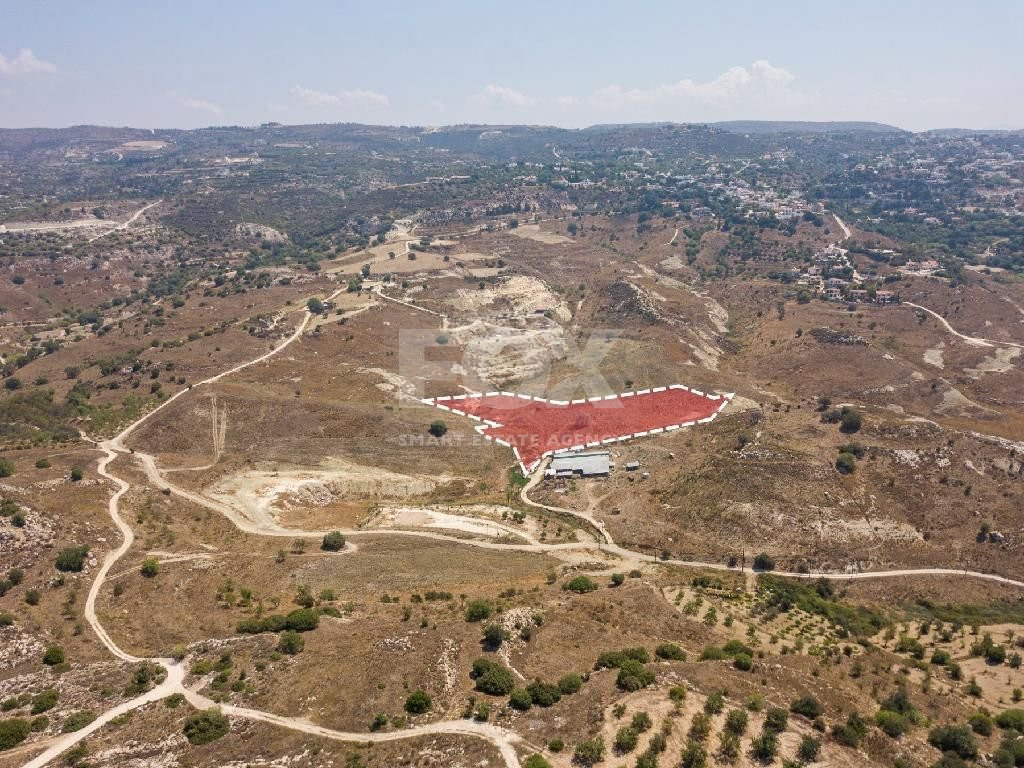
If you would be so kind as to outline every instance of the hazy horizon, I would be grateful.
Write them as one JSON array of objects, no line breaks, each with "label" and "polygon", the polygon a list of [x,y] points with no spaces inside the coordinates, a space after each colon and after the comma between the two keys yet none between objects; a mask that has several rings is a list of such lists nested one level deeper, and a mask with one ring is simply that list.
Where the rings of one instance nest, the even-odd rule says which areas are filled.
[{"label": "hazy horizon", "polygon": [[528,0],[506,10],[455,1],[414,8],[387,2],[368,6],[314,1],[292,8],[266,2],[224,2],[211,7],[191,0],[162,7],[105,0],[87,7],[66,6],[57,14],[41,3],[10,7],[0,34],[0,128],[93,125],[172,129],[279,122],[292,125],[349,122],[384,125],[516,124],[577,128],[605,124],[668,122],[696,124],[738,120],[878,122],[913,131],[936,129],[1003,130],[1024,128],[1024,90],[1015,74],[1024,68],[1021,33],[993,36],[992,29],[1024,29],[1024,8],[988,0],[968,8],[949,2],[892,4],[869,0],[855,9],[810,7],[796,1],[768,6],[741,1],[727,15],[706,7],[682,8],[666,1],[580,10]]}]

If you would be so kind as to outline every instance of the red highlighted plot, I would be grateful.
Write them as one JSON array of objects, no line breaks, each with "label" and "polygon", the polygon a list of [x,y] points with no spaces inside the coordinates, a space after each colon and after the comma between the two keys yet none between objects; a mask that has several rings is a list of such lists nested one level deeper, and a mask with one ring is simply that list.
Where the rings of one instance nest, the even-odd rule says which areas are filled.
[{"label": "red highlighted plot", "polygon": [[427,404],[467,416],[483,423],[475,429],[486,437],[513,448],[525,472],[532,472],[545,455],[578,447],[591,447],[710,422],[732,398],[731,394],[711,395],[679,385],[582,400],[558,401],[505,392],[451,396],[422,400]]}]

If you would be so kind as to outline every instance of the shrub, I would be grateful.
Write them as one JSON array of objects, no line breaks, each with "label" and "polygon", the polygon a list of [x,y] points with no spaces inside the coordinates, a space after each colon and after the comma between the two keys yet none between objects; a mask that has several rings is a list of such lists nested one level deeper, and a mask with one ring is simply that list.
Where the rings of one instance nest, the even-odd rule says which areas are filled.
[{"label": "shrub", "polygon": [[850,714],[846,723],[842,725],[834,726],[832,730],[832,734],[836,741],[841,744],[848,747],[857,748],[864,737],[867,733],[867,725],[857,712]]},{"label": "shrub", "polygon": [[14,618],[12,614],[5,612],[0,612],[0,627],[5,627],[14,625]]},{"label": "shrub", "polygon": [[943,752],[952,752],[962,758],[969,759],[974,759],[978,754],[976,741],[970,728],[958,725],[937,726],[929,732],[928,740],[931,745]]},{"label": "shrub", "polygon": [[562,585],[564,590],[572,591],[579,594],[591,592],[598,589],[598,585],[588,577],[583,575],[579,575]]},{"label": "shrub", "polygon": [[605,668],[619,668],[623,662],[630,659],[646,664],[650,659],[649,655],[646,649],[642,647],[632,647],[623,649],[619,651],[609,651],[601,653],[594,665],[595,670],[599,670]]},{"label": "shrub", "polygon": [[442,420],[435,420],[430,425],[428,429],[429,433],[436,438],[440,438],[445,435],[448,429],[446,423]]},{"label": "shrub", "polygon": [[1013,730],[1024,733],[1024,710],[1020,709],[1008,709],[999,713],[995,719],[997,725],[1002,729]]},{"label": "shrub", "polygon": [[744,710],[738,709],[733,709],[728,713],[723,727],[725,731],[736,734],[737,736],[741,736],[746,732],[748,721],[748,715]]},{"label": "shrub", "polygon": [[81,481],[84,476],[83,470],[79,467],[73,467],[70,472],[70,479],[75,482]]},{"label": "shrub", "polygon": [[304,650],[304,640],[299,633],[293,630],[285,630],[280,636],[277,648],[278,652],[290,655],[296,655]]},{"label": "shrub", "polygon": [[613,573],[611,576],[611,582],[613,586],[619,586],[623,584],[625,580],[625,575],[621,573]]},{"label": "shrub", "polygon": [[908,718],[897,712],[885,709],[877,711],[875,718],[875,723],[884,733],[892,738],[897,738],[910,730],[911,724]]},{"label": "shrub", "polygon": [[698,741],[705,741],[708,737],[711,731],[712,724],[710,719],[706,713],[697,713],[692,720],[688,735],[690,739]]},{"label": "shrub", "polygon": [[862,425],[862,417],[860,413],[854,409],[844,405],[841,412],[840,425],[840,431],[845,434],[853,434],[860,430]]},{"label": "shrub", "polygon": [[646,711],[641,711],[636,713],[635,713],[631,721],[630,726],[639,733],[643,733],[650,729],[653,725],[653,722],[649,715]]},{"label": "shrub", "polygon": [[775,566],[775,563],[773,559],[765,553],[760,553],[754,557],[753,564],[753,570],[768,571],[774,570]]},{"label": "shrub", "polygon": [[536,680],[529,684],[526,689],[530,695],[533,704],[543,707],[549,707],[558,702],[562,696],[558,685]]},{"label": "shrub", "polygon": [[158,575],[160,566],[159,561],[155,558],[148,558],[143,561],[140,571],[142,575],[147,578],[152,578]]},{"label": "shrub", "polygon": [[15,470],[13,463],[7,459],[0,458],[0,478],[4,478],[12,476]]},{"label": "shrub", "polygon": [[802,738],[797,751],[797,755],[800,760],[805,763],[812,763],[816,761],[820,750],[821,742],[818,738],[805,734]]},{"label": "shrub", "polygon": [[46,458],[39,458],[35,463],[35,467],[38,469],[43,469],[50,468],[51,464]]},{"label": "shrub", "polygon": [[775,733],[782,733],[786,728],[788,720],[788,714],[784,709],[773,707],[767,710],[764,725],[763,727],[765,731],[769,731]]},{"label": "shrub", "polygon": [[422,714],[428,712],[432,707],[432,699],[427,693],[421,690],[416,690],[407,698],[404,707],[406,712],[413,715]]},{"label": "shrub", "polygon": [[511,671],[502,665],[485,658],[479,658],[474,661],[471,677],[475,679],[475,689],[486,694],[499,696],[508,695],[516,685]]},{"label": "shrub", "polygon": [[339,531],[332,531],[324,535],[321,545],[321,549],[325,551],[336,552],[341,550],[345,547],[346,541],[344,535]]},{"label": "shrub", "polygon": [[560,678],[558,682],[558,688],[563,695],[570,695],[576,693],[581,689],[583,682],[582,677],[575,673],[568,673]]},{"label": "shrub", "polygon": [[521,711],[528,711],[532,706],[533,701],[530,692],[523,688],[514,688],[509,695],[509,705],[514,709]]},{"label": "shrub", "polygon": [[981,710],[970,715],[968,719],[968,724],[974,733],[983,736],[989,736],[993,731],[993,720],[991,716],[987,711]]},{"label": "shrub", "polygon": [[933,654],[929,662],[934,665],[945,666],[949,664],[951,660],[951,654],[947,651],[938,649],[933,652]]},{"label": "shrub", "polygon": [[222,737],[228,733],[231,721],[217,708],[210,708],[189,716],[185,721],[183,728],[183,733],[191,744],[200,745],[212,742]]},{"label": "shrub", "polygon": [[490,624],[485,627],[483,635],[484,637],[484,644],[487,650],[493,651],[499,649],[506,638],[506,633],[503,627],[499,624]]},{"label": "shrub", "polygon": [[56,666],[65,662],[65,653],[62,647],[53,645],[47,648],[42,659],[44,664],[48,666]]},{"label": "shrub", "polygon": [[753,666],[753,661],[752,657],[744,653],[740,653],[735,656],[733,660],[734,667],[742,671],[750,671]]},{"label": "shrub", "polygon": [[768,764],[773,762],[777,753],[778,745],[778,738],[776,733],[766,730],[760,735],[751,740],[751,756],[756,760],[763,763]]},{"label": "shrub", "polygon": [[478,622],[489,618],[493,612],[493,606],[489,601],[481,599],[470,600],[466,607],[465,617],[467,622]]},{"label": "shrub", "polygon": [[614,743],[614,748],[617,753],[624,754],[631,752],[636,748],[639,740],[639,733],[634,729],[630,727],[622,727],[617,731]]},{"label": "shrub", "polygon": [[605,747],[603,741],[599,738],[583,741],[576,745],[573,757],[573,762],[577,764],[588,768],[595,765],[603,760],[605,755]]},{"label": "shrub", "polygon": [[65,548],[58,553],[55,566],[58,570],[64,572],[79,572],[83,569],[86,557],[89,551],[89,547],[85,545],[82,546]]},{"label": "shrub", "polygon": [[823,708],[816,698],[809,696],[804,696],[793,701],[790,707],[790,711],[794,713],[805,717],[812,720],[820,716],[823,712]]},{"label": "shrub", "polygon": [[54,708],[58,702],[59,694],[56,689],[51,688],[43,691],[33,697],[31,704],[31,714],[37,715],[50,710]]},{"label": "shrub", "polygon": [[655,676],[640,662],[634,659],[626,659],[621,663],[616,680],[616,686],[625,691],[636,691],[646,687],[654,682]]},{"label": "shrub", "polygon": [[377,713],[371,722],[370,727],[370,732],[377,732],[387,726],[389,720],[386,714],[382,713]]},{"label": "shrub", "polygon": [[703,708],[706,713],[710,715],[718,715],[724,708],[725,701],[723,694],[719,692],[715,692],[707,697]]},{"label": "shrub", "polygon": [[707,751],[699,742],[689,741],[682,754],[680,763],[679,764],[680,768],[704,768],[707,764]]},{"label": "shrub", "polygon": [[842,474],[852,474],[856,468],[856,463],[855,456],[852,454],[844,451],[839,453],[836,459],[835,464],[836,469]]},{"label": "shrub", "polygon": [[529,757],[526,760],[523,764],[523,768],[552,768],[551,763],[539,754],[534,754]]},{"label": "shrub", "polygon": [[686,654],[681,647],[673,643],[666,643],[657,646],[655,650],[655,656],[661,659],[670,660],[686,661]]},{"label": "shrub", "polygon": [[65,719],[62,728],[62,733],[70,733],[80,730],[91,723],[96,719],[96,713],[89,710],[79,710],[68,715]]},{"label": "shrub", "polygon": [[10,719],[0,720],[0,751],[9,749],[19,744],[27,738],[30,732],[30,725],[28,721],[21,719]]},{"label": "shrub", "polygon": [[164,699],[164,704],[166,708],[174,709],[182,705],[186,700],[184,694],[180,693],[175,693],[168,696]]}]

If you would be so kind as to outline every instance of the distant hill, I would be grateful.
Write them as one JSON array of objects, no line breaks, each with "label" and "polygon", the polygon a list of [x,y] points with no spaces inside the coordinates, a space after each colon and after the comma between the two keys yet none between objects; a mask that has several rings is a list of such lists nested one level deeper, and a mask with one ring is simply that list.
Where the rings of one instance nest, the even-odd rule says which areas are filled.
[{"label": "distant hill", "polygon": [[753,134],[814,133],[849,133],[853,132],[872,133],[907,133],[904,130],[890,125],[875,122],[859,121],[816,122],[812,121],[723,121],[709,124],[710,126],[734,133]]}]

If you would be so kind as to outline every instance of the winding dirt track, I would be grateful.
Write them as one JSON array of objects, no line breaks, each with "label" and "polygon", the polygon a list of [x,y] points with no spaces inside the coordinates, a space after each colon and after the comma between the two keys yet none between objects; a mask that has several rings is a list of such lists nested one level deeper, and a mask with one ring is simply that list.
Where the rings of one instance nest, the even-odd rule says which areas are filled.
[{"label": "winding dirt track", "polygon": [[[521,739],[514,733],[495,725],[462,720],[435,722],[387,733],[366,733],[344,732],[322,727],[300,718],[290,718],[256,710],[226,705],[220,708],[229,716],[260,721],[312,735],[348,742],[387,742],[428,735],[457,735],[481,738],[493,744],[500,752],[507,768],[521,768],[514,745]],[[107,554],[91,586],[85,608],[85,617],[100,640],[110,653],[127,662],[135,663],[147,660],[128,653],[114,642],[98,619],[95,610],[96,599],[111,568],[128,550],[134,541],[134,533],[119,515],[119,501],[130,488],[130,484],[108,471],[108,465],[120,455],[128,452],[123,443],[127,436],[150,417],[189,390],[182,390],[129,426],[112,439],[98,444],[104,455],[98,463],[97,473],[117,484],[117,489],[108,502],[108,512],[123,537],[121,545]],[[59,737],[37,756],[23,764],[24,768],[41,768],[64,752],[120,715],[175,693],[182,693],[192,705],[201,708],[214,706],[214,702],[184,687],[185,664],[171,659],[147,659],[162,666],[166,672],[165,680],[149,691],[108,710],[83,729]],[[199,385],[210,383],[271,357],[300,337],[312,315],[307,310],[295,332],[279,345],[266,354],[202,381]]]},{"label": "winding dirt track", "polygon": [[[90,588],[85,607],[85,617],[104,646],[116,657],[132,664],[146,660],[127,653],[116,644],[98,620],[95,610],[96,599],[113,565],[130,549],[135,537],[131,528],[120,516],[119,503],[131,484],[110,472],[109,465],[121,455],[131,454],[123,442],[134,430],[193,388],[214,382],[272,357],[300,338],[313,315],[305,311],[293,334],[269,351],[175,394],[112,438],[96,445],[103,453],[96,471],[118,487],[108,502],[108,512],[123,538],[121,545],[107,554]],[[488,741],[500,751],[507,768],[521,768],[514,745],[523,741],[516,733],[492,724],[462,720],[435,722],[387,733],[359,733],[338,731],[318,726],[308,721],[225,704],[221,711],[230,716],[254,720],[313,735],[348,742],[386,742],[421,736],[446,734],[475,737]],[[655,562],[655,558],[616,545],[601,522],[586,513],[541,505],[528,499],[528,491],[534,487],[541,473],[522,489],[522,500],[532,506],[576,517],[598,533],[604,542],[560,544],[505,544],[465,539],[431,532],[378,529],[371,531],[347,530],[349,536],[410,536],[450,541],[466,546],[550,554],[597,550],[623,559],[616,567]],[[55,738],[39,755],[24,764],[24,768],[40,768],[121,714],[175,693],[182,693],[194,707],[212,707],[215,703],[184,687],[185,665],[172,659],[156,658],[147,660],[161,665],[167,673],[165,680],[150,691],[106,711],[84,729]],[[246,518],[235,509],[166,482],[152,455],[134,452],[151,482],[226,516],[243,531],[259,535],[320,537],[325,532],[283,528],[272,520]],[[773,572],[782,576],[805,579],[861,579],[924,576],[953,576],[983,579],[1024,589],[1024,582],[992,574],[948,568],[922,568],[852,573],[807,573]],[[672,565],[752,573],[752,569],[736,569],[721,563],[669,559],[660,562]]]},{"label": "winding dirt track", "polygon": [[991,339],[980,337],[969,336],[958,331],[949,323],[947,319],[927,307],[910,302],[902,302],[903,306],[909,306],[923,311],[935,317],[945,328],[952,335],[964,341],[971,346],[990,348],[999,345],[1007,346],[1024,349],[1024,344],[1014,342]]}]

